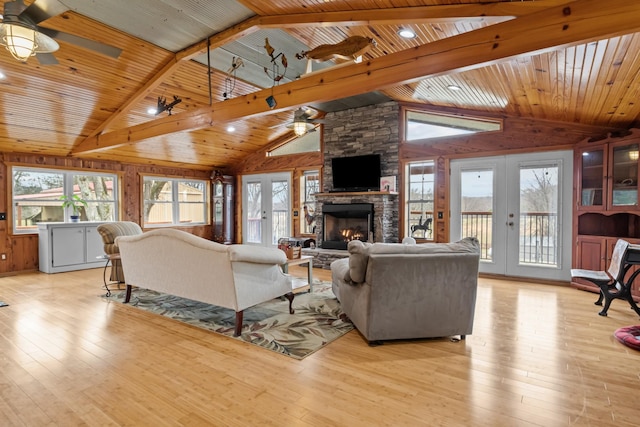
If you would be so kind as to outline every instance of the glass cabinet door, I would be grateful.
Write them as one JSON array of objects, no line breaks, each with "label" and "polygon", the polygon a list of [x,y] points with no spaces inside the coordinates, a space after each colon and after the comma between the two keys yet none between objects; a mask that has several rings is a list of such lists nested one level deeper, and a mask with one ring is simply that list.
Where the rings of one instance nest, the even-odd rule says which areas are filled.
[{"label": "glass cabinet door", "polygon": [[611,194],[610,207],[630,207],[637,206],[638,202],[638,163],[639,147],[638,143],[628,144],[622,145],[613,145],[612,148],[610,178]]},{"label": "glass cabinet door", "polygon": [[603,207],[604,201],[604,188],[605,172],[604,168],[605,164],[605,153],[604,146],[583,151],[581,157],[579,206],[584,207],[589,207],[591,210],[595,207]]}]

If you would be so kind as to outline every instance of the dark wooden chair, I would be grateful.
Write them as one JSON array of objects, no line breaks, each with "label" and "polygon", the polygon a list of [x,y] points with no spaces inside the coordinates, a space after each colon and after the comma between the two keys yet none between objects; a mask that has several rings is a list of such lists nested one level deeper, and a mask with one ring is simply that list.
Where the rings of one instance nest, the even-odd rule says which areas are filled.
[{"label": "dark wooden chair", "polygon": [[627,255],[630,243],[620,238],[616,243],[609,266],[607,271],[600,271],[580,269],[572,269],[571,274],[572,278],[580,278],[592,282],[600,288],[600,295],[594,305],[603,305],[604,299],[604,307],[598,314],[602,316],[607,316],[607,312],[611,303],[615,299],[623,299],[627,300],[636,313],[640,316],[640,308],[636,305],[631,292],[633,281],[640,272],[640,270],[635,271],[625,283],[625,277],[632,264],[628,262]]}]

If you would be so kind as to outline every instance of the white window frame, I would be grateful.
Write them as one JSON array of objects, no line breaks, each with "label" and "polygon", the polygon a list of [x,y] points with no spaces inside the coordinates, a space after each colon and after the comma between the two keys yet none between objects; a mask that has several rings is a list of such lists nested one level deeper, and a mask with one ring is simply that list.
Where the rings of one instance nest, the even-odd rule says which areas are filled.
[{"label": "white window frame", "polygon": [[[141,197],[141,221],[145,229],[149,228],[178,227],[190,227],[194,226],[207,225],[211,223],[210,206],[210,181],[196,178],[189,178],[181,177],[181,178],[162,176],[150,175],[144,175],[142,180]],[[160,223],[149,223],[145,217],[145,207],[150,200],[146,200],[144,194],[144,187],[147,180],[154,180],[170,182],[172,187],[172,201],[162,201],[159,203],[171,204],[172,218],[172,222]],[[198,182],[202,183],[203,189],[203,196],[202,201],[192,202],[178,200],[180,183],[185,183],[187,182]],[[194,222],[182,223],[180,217],[180,204],[202,204],[204,222]],[[158,201],[153,202],[158,204]]]},{"label": "white window frame", "polygon": [[[15,172],[23,171],[30,172],[60,174],[63,178],[62,194],[70,198],[74,193],[74,177],[80,175],[98,176],[109,177],[113,179],[112,200],[101,200],[102,203],[113,203],[114,222],[118,220],[119,212],[119,177],[116,173],[70,169],[45,168],[15,165],[10,167],[10,174],[12,182],[11,189],[11,212],[12,232],[19,235],[30,234],[38,234],[37,228],[24,229],[16,227],[17,215],[17,202],[15,198],[14,184],[13,180]],[[66,208],[64,213],[62,222],[70,222],[70,208]],[[58,202],[62,205],[63,199]],[[91,200],[86,202],[93,203]]]},{"label": "white window frame", "polygon": [[[502,132],[503,128],[503,122],[500,118],[495,118],[457,114],[450,114],[425,110],[405,109],[403,114],[404,118],[404,141],[408,143],[414,143],[433,139],[444,138],[466,134]],[[421,137],[415,136],[411,137],[413,126],[420,126],[421,121],[425,129],[421,132],[425,132]]]},{"label": "white window frame", "polygon": [[[405,182],[406,182],[404,190],[404,229],[403,234],[406,236],[413,237],[419,240],[433,241],[435,237],[434,229],[436,212],[435,213],[436,181],[437,177],[436,172],[436,161],[432,159],[410,161],[405,164]],[[431,182],[431,188],[433,199],[426,199],[422,198],[416,199],[411,199],[411,167],[421,165],[428,164],[431,163],[433,170],[433,179]],[[418,237],[412,236],[411,226],[415,224],[415,219],[412,223],[411,212],[411,204],[431,204],[433,208],[430,216],[425,216],[422,218],[423,224],[430,218],[431,222],[431,234],[424,233],[427,237]]]},{"label": "white window frame", "polygon": [[[300,178],[300,205],[302,210],[299,224],[300,226],[300,235],[314,235],[315,223],[315,218],[312,226],[309,226],[307,220],[304,210],[304,206],[312,206],[313,210],[309,213],[310,215],[315,214],[316,204],[316,200],[314,194],[309,194],[309,198],[307,199],[307,191],[310,187],[307,183],[311,181],[310,177],[317,176],[317,182],[318,184],[316,188],[317,192],[319,192],[321,186],[320,171],[319,169],[305,170]],[[312,231],[305,230],[310,227]]]}]

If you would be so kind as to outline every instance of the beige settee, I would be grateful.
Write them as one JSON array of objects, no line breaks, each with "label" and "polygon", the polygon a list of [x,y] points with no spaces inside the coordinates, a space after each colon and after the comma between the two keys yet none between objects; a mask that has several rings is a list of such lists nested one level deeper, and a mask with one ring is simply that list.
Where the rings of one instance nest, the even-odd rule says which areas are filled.
[{"label": "beige settee", "polygon": [[242,328],[243,310],[255,305],[285,295],[290,301],[290,313],[294,313],[291,306],[293,298],[291,277],[282,272],[281,265],[286,262],[286,255],[279,249],[245,245],[223,245],[179,230],[166,228],[153,230],[136,236],[122,236],[115,239],[119,249],[127,287],[125,302],[129,302],[132,286],[149,289],[236,310],[235,336],[239,335]]},{"label": "beige settee", "polygon": [[480,250],[477,239],[467,238],[455,243],[431,243],[414,245],[377,243],[371,244],[353,241],[348,244],[349,257],[331,263],[333,290],[345,313],[360,332],[370,343],[383,340],[442,337],[459,335],[463,338],[472,333],[475,307]]}]

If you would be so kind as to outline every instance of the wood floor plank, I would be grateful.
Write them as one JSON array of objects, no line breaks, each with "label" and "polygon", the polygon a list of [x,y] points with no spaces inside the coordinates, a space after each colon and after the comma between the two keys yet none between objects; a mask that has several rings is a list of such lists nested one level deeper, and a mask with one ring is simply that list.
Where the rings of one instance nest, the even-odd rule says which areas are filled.
[{"label": "wood floor plank", "polygon": [[[273,425],[324,426],[418,425],[435,426],[563,426],[568,425],[635,426],[640,415],[638,400],[640,354],[621,345],[612,335],[616,328],[640,323],[638,317],[624,301],[614,301],[606,318],[597,315],[599,308],[593,305],[596,295],[567,287],[484,278],[480,278],[473,335],[456,343],[447,338],[390,342],[371,348],[356,329],[301,361],[103,298],[102,269],[53,274],[32,273],[0,278],[0,299],[11,305],[0,308],[0,417],[2,426],[46,425],[131,426]],[[316,269],[314,277],[330,281],[329,271]],[[290,272],[305,278],[307,269],[292,267]]]}]

